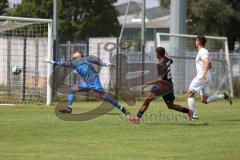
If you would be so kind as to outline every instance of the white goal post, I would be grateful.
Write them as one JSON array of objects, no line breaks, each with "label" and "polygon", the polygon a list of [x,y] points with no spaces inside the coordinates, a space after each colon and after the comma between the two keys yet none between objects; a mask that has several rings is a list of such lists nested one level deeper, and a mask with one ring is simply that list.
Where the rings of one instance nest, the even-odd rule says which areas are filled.
[{"label": "white goal post", "polygon": [[[52,20],[50,19],[29,18],[15,17],[4,16],[0,16],[0,97],[1,95],[0,102],[1,105],[11,104],[28,103],[35,103],[37,104],[42,103],[46,103],[46,105],[50,105],[52,97],[52,90],[50,86],[50,78],[53,68],[51,64],[46,64],[43,60],[47,57],[52,59],[53,55],[52,38]],[[22,66],[22,73],[17,75],[12,73],[12,69],[10,69],[16,65]]]},{"label": "white goal post", "polygon": [[[190,81],[194,74],[193,67],[195,70],[195,65],[193,66],[194,63],[189,61],[195,61],[196,54],[195,43],[195,39],[197,35],[178,34],[164,33],[156,33],[157,46],[165,47],[168,52],[169,52],[171,56],[175,57],[177,63],[175,67],[175,73],[181,76],[186,76],[180,80],[179,77],[175,77],[177,80],[177,85],[186,85],[179,90],[186,89],[190,83]],[[228,41],[227,37],[206,36],[207,40],[207,44],[206,48],[209,50],[210,54],[216,62],[212,65],[219,70],[213,71],[213,76],[218,77],[214,79],[212,83],[218,84],[218,86],[213,89],[216,92],[220,90],[229,90],[232,97],[234,96],[233,87],[232,70],[230,62],[228,45]],[[223,75],[223,73],[216,73],[223,70],[224,63],[226,66],[226,70]],[[190,79],[185,77],[189,77],[190,75]],[[174,78],[174,72],[173,75]],[[223,78],[226,77],[226,79]]]}]

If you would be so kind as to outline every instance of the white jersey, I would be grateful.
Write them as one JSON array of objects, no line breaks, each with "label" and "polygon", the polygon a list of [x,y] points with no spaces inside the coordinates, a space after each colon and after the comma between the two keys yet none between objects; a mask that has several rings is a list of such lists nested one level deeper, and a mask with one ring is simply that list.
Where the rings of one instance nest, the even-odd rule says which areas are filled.
[{"label": "white jersey", "polygon": [[[196,65],[197,75],[196,77],[200,79],[204,78],[203,77],[204,72],[203,59],[205,58],[209,58],[210,61],[209,54],[209,53],[207,49],[203,48],[201,48],[198,52],[198,54],[196,58]],[[208,77],[209,81],[211,79],[210,72],[209,70],[208,72]]]}]

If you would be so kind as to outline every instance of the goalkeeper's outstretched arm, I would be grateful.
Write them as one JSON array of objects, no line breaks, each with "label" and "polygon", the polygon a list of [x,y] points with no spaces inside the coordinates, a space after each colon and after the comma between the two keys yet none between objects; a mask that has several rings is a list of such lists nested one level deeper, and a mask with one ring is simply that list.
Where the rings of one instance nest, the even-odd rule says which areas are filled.
[{"label": "goalkeeper's outstretched arm", "polygon": [[89,56],[88,59],[89,62],[97,65],[102,66],[109,67],[114,65],[111,63],[106,63],[102,62],[99,58],[93,56]]},{"label": "goalkeeper's outstretched arm", "polygon": [[57,65],[65,67],[74,68],[75,68],[75,64],[72,62],[71,61],[67,62],[61,62],[55,61],[48,59],[46,59],[45,62]]}]

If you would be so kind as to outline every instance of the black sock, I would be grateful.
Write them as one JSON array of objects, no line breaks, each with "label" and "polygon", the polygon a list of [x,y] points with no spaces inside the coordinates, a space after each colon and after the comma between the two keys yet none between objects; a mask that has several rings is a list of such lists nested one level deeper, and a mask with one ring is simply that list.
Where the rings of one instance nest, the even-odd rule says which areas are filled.
[{"label": "black sock", "polygon": [[140,120],[141,119],[144,113],[144,111],[139,110],[137,114],[137,116]]},{"label": "black sock", "polygon": [[183,108],[181,112],[185,113],[189,113],[189,109],[184,107]]},{"label": "black sock", "polygon": [[129,115],[130,114],[123,106],[121,109],[122,113],[126,114],[124,115]]}]

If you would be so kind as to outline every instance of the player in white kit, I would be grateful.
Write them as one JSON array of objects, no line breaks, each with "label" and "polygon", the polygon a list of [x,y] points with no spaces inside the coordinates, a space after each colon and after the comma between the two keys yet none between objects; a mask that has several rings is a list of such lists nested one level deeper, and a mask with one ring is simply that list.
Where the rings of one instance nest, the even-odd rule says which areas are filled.
[{"label": "player in white kit", "polygon": [[187,95],[188,104],[190,109],[194,111],[193,118],[194,119],[199,119],[196,112],[196,107],[195,103],[194,96],[196,93],[200,93],[201,97],[201,101],[206,104],[217,100],[223,99],[227,100],[232,105],[232,101],[230,96],[229,96],[224,92],[218,95],[214,95],[210,96],[208,94],[208,88],[211,81],[211,75],[210,71],[212,67],[211,59],[210,59],[208,50],[204,48],[207,40],[204,36],[197,36],[195,43],[196,46],[198,50],[198,53],[196,59],[196,64],[197,74],[195,78],[192,81],[189,87],[189,89]]}]

